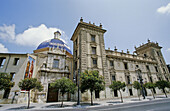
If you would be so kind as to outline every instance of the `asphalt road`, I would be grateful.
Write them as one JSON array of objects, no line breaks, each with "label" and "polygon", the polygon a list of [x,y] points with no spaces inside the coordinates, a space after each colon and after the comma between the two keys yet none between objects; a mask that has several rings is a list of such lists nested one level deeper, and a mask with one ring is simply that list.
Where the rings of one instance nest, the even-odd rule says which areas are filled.
[{"label": "asphalt road", "polygon": [[170,99],[164,99],[162,100],[155,100],[143,102],[131,103],[124,104],[114,105],[107,106],[93,107],[80,108],[66,109],[56,109],[54,110],[69,111],[170,111]]}]

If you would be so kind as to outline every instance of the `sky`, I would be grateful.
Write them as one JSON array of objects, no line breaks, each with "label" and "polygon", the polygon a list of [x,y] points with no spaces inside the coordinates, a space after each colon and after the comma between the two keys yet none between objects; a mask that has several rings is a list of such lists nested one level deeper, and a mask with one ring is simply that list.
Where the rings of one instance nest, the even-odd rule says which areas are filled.
[{"label": "sky", "polygon": [[134,50],[134,46],[139,46],[143,43],[146,43],[148,39],[154,42],[158,42],[161,47],[162,45],[162,52],[164,57],[167,64],[170,64],[170,0],[0,0],[0,53],[32,53],[38,46],[42,42],[46,40],[52,39],[55,31],[59,30],[62,34],[61,38],[65,41],[72,50],[72,42],[70,39],[81,17],[82,17],[85,22],[89,23],[89,21],[98,25],[102,23],[104,29],[108,30],[107,31],[104,36],[105,44],[105,48],[110,48],[113,50],[116,45],[118,51],[124,50],[125,53],[128,48],[131,54]]}]

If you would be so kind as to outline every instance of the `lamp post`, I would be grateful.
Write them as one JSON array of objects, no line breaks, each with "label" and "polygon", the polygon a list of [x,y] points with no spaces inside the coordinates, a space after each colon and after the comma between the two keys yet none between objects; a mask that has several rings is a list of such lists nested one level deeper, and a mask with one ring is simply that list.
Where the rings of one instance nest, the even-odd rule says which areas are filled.
[{"label": "lamp post", "polygon": [[78,94],[77,102],[77,106],[80,106],[80,89],[79,85],[80,75],[80,71],[78,69],[77,78],[77,82],[76,82],[76,78],[75,75],[76,76],[74,72],[74,76],[73,78],[74,84],[75,82],[77,84],[78,88],[77,94]]},{"label": "lamp post", "polygon": [[80,69],[78,69],[78,79],[77,77],[78,81],[77,79],[78,91],[78,97],[77,104],[79,107],[80,103],[80,86],[79,88],[80,80]]},{"label": "lamp post", "polygon": [[141,71],[138,67],[136,70],[137,76],[142,88],[142,94],[144,100],[145,98],[145,94],[143,85],[143,81],[141,73]]}]

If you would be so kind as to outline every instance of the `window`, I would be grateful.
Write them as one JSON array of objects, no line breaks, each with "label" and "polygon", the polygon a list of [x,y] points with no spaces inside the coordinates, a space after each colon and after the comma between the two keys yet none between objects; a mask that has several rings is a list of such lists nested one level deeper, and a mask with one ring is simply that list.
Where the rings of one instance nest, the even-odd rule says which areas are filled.
[{"label": "window", "polygon": [[93,67],[97,67],[97,59],[93,59]]},{"label": "window", "polygon": [[95,91],[95,98],[100,98],[100,96],[99,91]]},{"label": "window", "polygon": [[136,65],[136,69],[137,68],[140,66]]},{"label": "window", "polygon": [[76,60],[74,69],[77,70],[77,62]]},{"label": "window", "polygon": [[59,60],[58,59],[54,59],[53,62],[53,68],[59,68]]},{"label": "window", "polygon": [[153,82],[152,77],[148,77],[150,78],[150,82],[154,83]]},{"label": "window", "polygon": [[146,65],[146,69],[149,71],[150,71],[149,67],[150,66]]},{"label": "window", "polygon": [[126,69],[128,69],[128,67],[127,63],[124,63],[125,70]]},{"label": "window", "polygon": [[1,57],[0,60],[0,68],[4,68],[3,67],[5,63],[6,58],[5,57]]},{"label": "window", "polygon": [[112,81],[116,81],[115,75],[112,75]]},{"label": "window", "polygon": [[95,35],[91,35],[91,42],[95,42]]},{"label": "window", "polygon": [[77,38],[75,41],[75,46],[77,46]]},{"label": "window", "polygon": [[157,55],[160,56],[159,52],[157,50]]},{"label": "window", "polygon": [[127,84],[131,84],[130,81],[130,76],[127,76]]},{"label": "window", "polygon": [[166,73],[165,68],[163,68],[163,73]]},{"label": "window", "polygon": [[145,55],[144,53],[144,57],[147,57],[146,53]]},{"label": "window", "polygon": [[96,47],[92,47],[92,54],[96,54]]},{"label": "window", "polygon": [[158,69],[156,65],[155,68],[156,72],[158,72]]},{"label": "window", "polygon": [[13,66],[14,65],[18,65],[19,61],[19,58],[14,58]]},{"label": "window", "polygon": [[10,75],[10,80],[13,81],[14,81],[15,73],[16,72],[11,72]]},{"label": "window", "polygon": [[163,64],[162,60],[160,58],[160,63]]},{"label": "window", "polygon": [[114,66],[114,65],[113,61],[110,61],[110,66]]},{"label": "window", "polygon": [[77,57],[77,49],[75,52],[75,57]]}]

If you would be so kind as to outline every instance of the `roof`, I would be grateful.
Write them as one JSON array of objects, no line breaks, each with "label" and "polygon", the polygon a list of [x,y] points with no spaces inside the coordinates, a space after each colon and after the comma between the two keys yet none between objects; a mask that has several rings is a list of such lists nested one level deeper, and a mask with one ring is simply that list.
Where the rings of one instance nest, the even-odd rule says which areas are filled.
[{"label": "roof", "polygon": [[70,53],[71,55],[72,53],[70,49],[66,43],[62,40],[57,38],[58,39],[54,38],[56,39],[51,39],[43,42],[38,46],[36,50],[48,47],[55,48],[59,47],[59,49],[63,49]]}]

